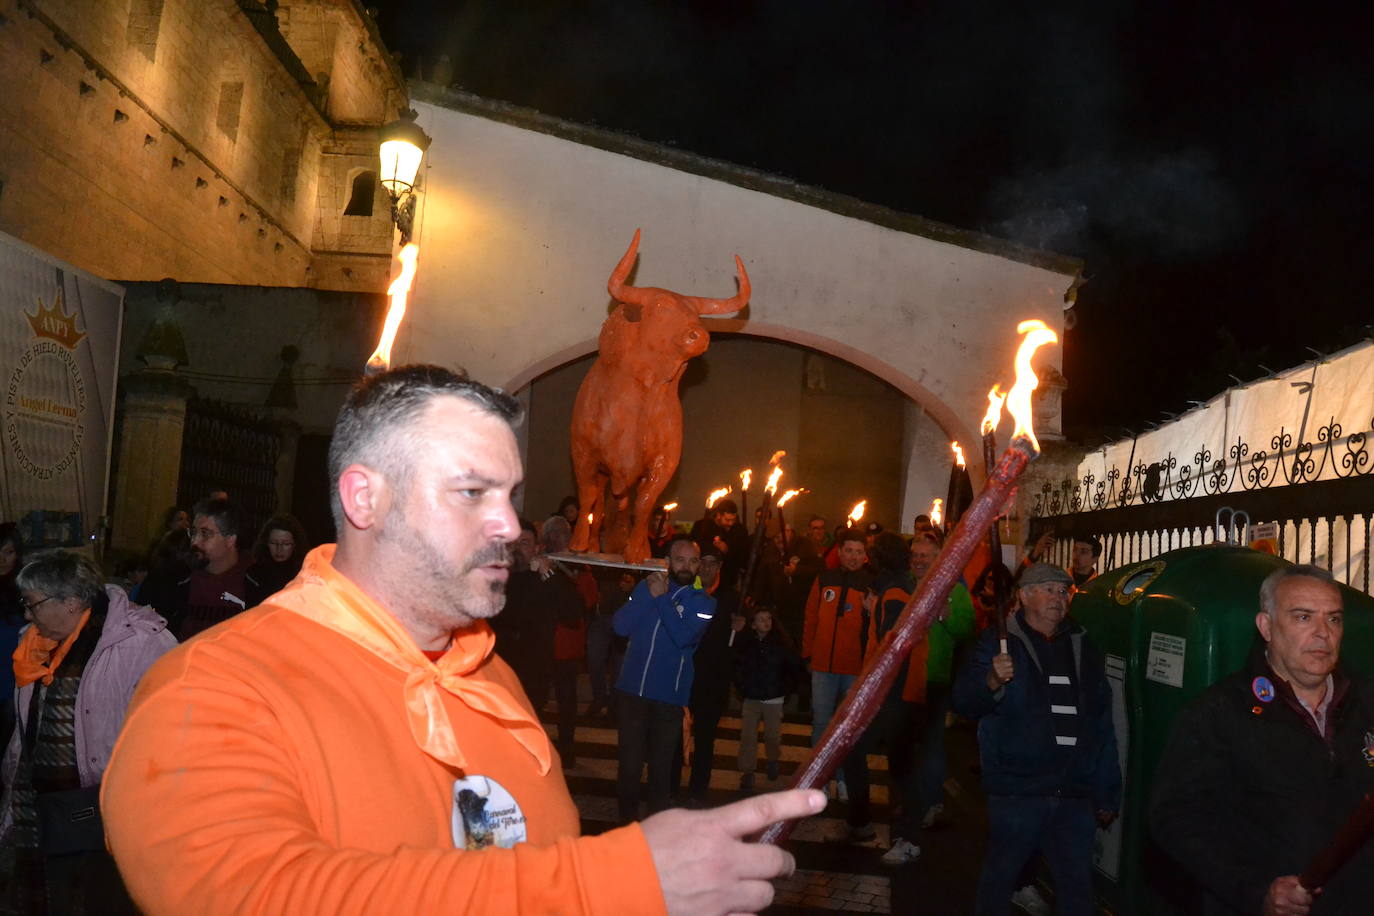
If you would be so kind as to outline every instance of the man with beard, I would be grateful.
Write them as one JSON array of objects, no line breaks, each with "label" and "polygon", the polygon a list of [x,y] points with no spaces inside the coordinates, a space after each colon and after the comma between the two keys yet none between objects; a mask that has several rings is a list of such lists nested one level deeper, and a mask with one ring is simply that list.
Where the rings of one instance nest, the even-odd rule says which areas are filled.
[{"label": "man with beard", "polygon": [[738,505],[732,500],[727,498],[718,501],[712,509],[709,516],[694,523],[689,536],[703,552],[712,547],[722,556],[721,581],[728,586],[735,587],[748,559],[751,543],[748,530],[740,521]]},{"label": "man with beard", "polygon": [[179,583],[168,608],[157,608],[169,621],[169,627],[180,642],[245,610],[250,583],[245,579],[253,562],[251,552],[239,550],[237,540],[244,523],[243,514],[236,505],[220,498],[207,498],[193,508],[190,545],[194,565],[189,576]]},{"label": "man with beard", "polygon": [[670,544],[667,570],[649,575],[632,592],[629,601],[613,616],[614,631],[630,640],[617,684],[618,750],[617,793],[620,823],[629,823],[638,817],[641,772],[648,765],[648,803],[650,815],[669,806],[674,759],[682,736],[683,707],[689,703],[694,675],[693,655],[715,613],[716,602],[699,584],[700,552],[695,540],[680,537]]},{"label": "man with beard", "polygon": [[[755,912],[773,899],[769,880],[794,869],[790,854],[742,841],[774,820],[814,815],[824,803],[816,792],[778,793],[708,812],[669,811],[627,828],[579,839],[579,818],[547,737],[509,667],[493,654],[489,620],[502,609],[511,542],[520,531],[510,499],[523,474],[512,425],[520,419],[517,401],[436,366],[409,366],[365,378],[349,393],[330,447],[331,494],[340,543],[314,549],[291,587],[165,656],[141,680],[102,786],[106,836],[137,906],[146,914],[453,912]],[[483,798],[492,836],[473,851],[458,801],[466,790]]]}]

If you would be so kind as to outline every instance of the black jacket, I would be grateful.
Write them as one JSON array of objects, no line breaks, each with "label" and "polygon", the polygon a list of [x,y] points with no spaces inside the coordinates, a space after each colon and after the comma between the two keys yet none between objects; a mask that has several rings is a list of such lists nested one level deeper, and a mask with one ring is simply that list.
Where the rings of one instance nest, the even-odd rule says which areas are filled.
[{"label": "black jacket", "polygon": [[739,612],[739,597],[732,588],[721,585],[711,595],[717,601],[714,614],[694,653],[693,662],[694,672],[690,705],[693,710],[723,710],[729,701],[732,667],[732,651],[730,644],[733,616]]},{"label": "black jacket", "polygon": [[[1268,887],[1276,877],[1299,874],[1332,837],[1366,792],[1374,791],[1374,685],[1336,673],[1328,720],[1329,739],[1322,738],[1286,683],[1273,674],[1260,647],[1244,669],[1213,686],[1178,715],[1155,776],[1150,807],[1150,825],[1157,840],[1208,892],[1208,913],[1259,913]],[[1368,844],[1332,879],[1313,907],[1313,914],[1368,914],[1374,909],[1374,844]],[[1261,676],[1272,684],[1272,699],[1264,700],[1265,691]]]},{"label": "black jacket", "polygon": [[785,696],[795,691],[804,671],[799,656],[777,639],[760,640],[752,629],[747,628],[737,636],[735,647],[735,683],[743,699],[764,700]]},{"label": "black jacket", "polygon": [[1000,649],[996,628],[988,627],[980,637],[968,663],[957,673],[951,701],[956,712],[977,720],[983,789],[990,795],[1090,797],[1097,811],[1117,811],[1120,805],[1122,782],[1111,710],[1111,690],[1105,676],[1104,660],[1078,623],[1065,617],[1054,639],[1069,641],[1074,661],[1078,716],[1082,733],[1067,758],[1056,741],[1056,727],[1044,665],[1033,646],[1040,640],[1034,639],[1021,611],[1008,619],[1008,650],[1015,668],[1015,677],[998,691],[990,691],[986,681],[991,662]]}]

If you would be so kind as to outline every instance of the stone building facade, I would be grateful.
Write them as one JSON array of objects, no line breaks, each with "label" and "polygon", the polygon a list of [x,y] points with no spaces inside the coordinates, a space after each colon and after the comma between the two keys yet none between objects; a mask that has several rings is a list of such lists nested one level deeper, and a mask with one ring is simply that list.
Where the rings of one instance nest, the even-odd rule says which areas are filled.
[{"label": "stone building facade", "polygon": [[[279,431],[274,487],[264,484],[259,513],[290,507],[296,443],[327,426],[336,405],[316,406],[324,391],[336,397],[346,386],[329,367],[363,362],[352,354],[373,333],[391,271],[394,233],[386,194],[376,181],[379,128],[408,109],[408,87],[364,6],[350,0],[0,0],[0,230],[127,290],[110,504],[115,552],[144,550],[167,506],[186,499],[187,459],[206,444],[192,441],[209,398],[261,428]],[[223,379],[274,377],[281,371],[283,384],[225,383]],[[294,375],[309,380],[299,399],[288,393]],[[171,278],[172,300],[158,294]],[[295,354],[284,369],[278,355]]]},{"label": "stone building facade", "polygon": [[385,194],[375,184],[377,128],[396,117],[408,104],[405,82],[365,10],[353,0],[267,0],[0,0],[0,229],[96,275],[119,281],[159,280],[370,291],[386,288],[392,239]]}]

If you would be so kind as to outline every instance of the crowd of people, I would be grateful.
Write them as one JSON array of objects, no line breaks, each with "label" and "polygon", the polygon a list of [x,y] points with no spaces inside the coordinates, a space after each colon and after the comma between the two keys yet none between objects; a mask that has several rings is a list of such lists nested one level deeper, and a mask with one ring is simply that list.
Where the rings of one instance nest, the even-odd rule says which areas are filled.
[{"label": "crowd of people", "polygon": [[[74,551],[27,552],[15,524],[0,525],[0,632],[14,661],[7,675],[0,856],[5,898],[17,912],[366,912],[435,909],[538,912],[756,912],[773,899],[771,881],[796,866],[787,851],[747,841],[771,823],[819,814],[826,794],[801,790],[755,793],[780,781],[783,715],[808,716],[817,742],[865,665],[887,642],[906,603],[941,557],[942,531],[920,516],[912,536],[809,519],[801,535],[756,515],[752,536],[733,501],[720,500],[687,531],[655,518],[656,571],[591,567],[566,555],[580,507],[571,497],[538,524],[516,517],[510,498],[521,477],[513,399],[436,367],[405,367],[362,380],[341,411],[329,459],[337,543],[315,547],[290,515],[268,519],[248,548],[249,525],[224,491],[168,513],[157,543],[112,578]],[[1095,577],[1101,544],[1076,538],[1067,569],[1048,561],[1058,533],[1037,531],[1014,573],[986,554],[967,567],[827,791],[847,812],[839,842],[876,846],[869,760],[886,754],[891,838],[879,860],[896,868],[919,861],[921,836],[947,819],[945,731],[953,714],[975,721],[989,825],[975,912],[1050,911],[1031,879],[1046,865],[1061,916],[1091,913],[1093,837],[1118,816],[1123,788],[1103,656],[1069,613],[1073,595]],[[1206,692],[1177,722],[1149,812],[1152,830],[1196,878],[1216,912],[1357,913],[1371,881],[1349,874],[1324,889],[1303,885],[1297,868],[1374,780],[1374,693],[1340,669],[1341,593],[1321,569],[1279,569],[1259,590],[1256,652],[1246,670]],[[613,722],[618,732],[617,829],[583,837],[562,770],[576,766],[578,716]],[[720,721],[737,708],[741,724],[734,803],[709,793]],[[1245,793],[1263,792],[1273,803],[1258,817]],[[580,709],[579,678],[589,676],[591,706]],[[1263,763],[1275,746],[1284,747],[1281,769]],[[553,695],[554,729],[539,717]]]}]

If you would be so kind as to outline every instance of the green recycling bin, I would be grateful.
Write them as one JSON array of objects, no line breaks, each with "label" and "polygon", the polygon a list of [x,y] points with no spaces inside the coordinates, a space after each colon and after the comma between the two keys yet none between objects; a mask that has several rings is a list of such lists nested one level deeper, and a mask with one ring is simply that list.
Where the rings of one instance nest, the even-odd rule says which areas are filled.
[{"label": "green recycling bin", "polygon": [[[1073,599],[1071,613],[1105,656],[1124,780],[1123,814],[1108,831],[1098,831],[1095,858],[1098,901],[1111,912],[1128,916],[1194,913],[1197,903],[1187,881],[1179,881],[1178,867],[1149,835],[1147,816],[1153,777],[1177,712],[1209,686],[1242,667],[1259,637],[1255,625],[1259,588],[1265,577],[1288,562],[1266,553],[1222,543],[1178,550],[1100,575]],[[1341,585],[1347,615],[1341,661],[1351,672],[1374,676],[1374,598]]]}]

